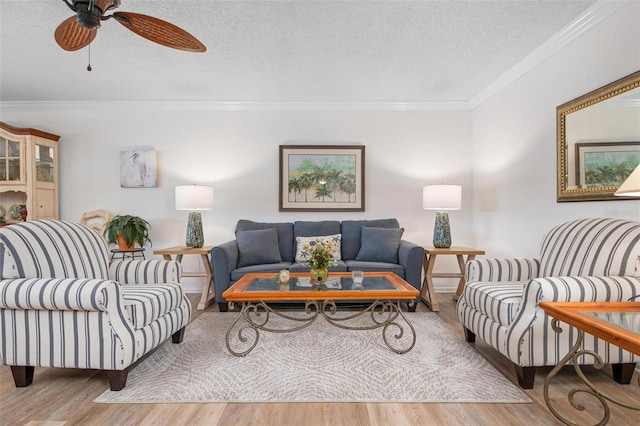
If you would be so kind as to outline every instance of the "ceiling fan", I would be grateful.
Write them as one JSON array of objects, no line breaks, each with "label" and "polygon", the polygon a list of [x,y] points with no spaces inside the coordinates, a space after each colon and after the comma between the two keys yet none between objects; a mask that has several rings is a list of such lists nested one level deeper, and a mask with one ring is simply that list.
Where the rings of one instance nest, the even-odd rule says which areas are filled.
[{"label": "ceiling fan", "polygon": [[54,35],[56,41],[64,50],[71,51],[78,50],[90,44],[95,38],[101,21],[113,18],[126,28],[151,41],[165,46],[180,50],[196,52],[203,52],[207,49],[201,42],[186,31],[166,21],[146,15],[128,12],[114,12],[108,16],[104,13],[120,7],[120,0],[61,0],[77,14],[65,20],[57,27]]}]

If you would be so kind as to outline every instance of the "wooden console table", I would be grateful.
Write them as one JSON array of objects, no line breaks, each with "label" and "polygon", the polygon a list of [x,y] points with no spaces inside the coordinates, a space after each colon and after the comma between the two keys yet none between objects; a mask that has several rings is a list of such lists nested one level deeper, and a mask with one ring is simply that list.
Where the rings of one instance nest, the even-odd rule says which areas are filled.
[{"label": "wooden console table", "polygon": [[153,255],[162,255],[165,260],[173,260],[171,256],[175,256],[175,260],[181,263],[184,255],[199,255],[203,265],[205,272],[183,272],[182,276],[187,277],[204,277],[205,281],[203,284],[201,298],[197,308],[199,310],[204,310],[213,300],[215,296],[215,291],[212,268],[209,257],[212,250],[213,246],[204,246],[201,248],[191,248],[184,246],[177,246],[153,251]]},{"label": "wooden console table", "polygon": [[[465,277],[465,266],[466,262],[474,259],[476,255],[484,255],[485,251],[476,249],[464,247],[436,248],[432,246],[425,246],[424,270],[425,272],[421,294],[422,301],[434,312],[439,311],[439,307],[434,290],[433,278],[460,278],[454,300],[457,300],[462,293],[466,282]],[[456,255],[460,272],[440,273],[434,273],[433,271],[437,255]]]}]

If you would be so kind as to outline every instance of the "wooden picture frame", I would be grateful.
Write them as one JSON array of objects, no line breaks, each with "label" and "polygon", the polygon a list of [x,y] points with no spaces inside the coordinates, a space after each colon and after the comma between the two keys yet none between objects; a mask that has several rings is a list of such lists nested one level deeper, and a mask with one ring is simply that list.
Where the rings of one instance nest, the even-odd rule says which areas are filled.
[{"label": "wooden picture frame", "polygon": [[362,212],[365,208],[365,147],[361,145],[279,145],[279,211],[310,211]]},{"label": "wooden picture frame", "polygon": [[575,143],[575,165],[576,175],[575,180],[579,188],[600,188],[621,185],[640,162],[640,142],[632,141],[628,142],[603,142]]}]

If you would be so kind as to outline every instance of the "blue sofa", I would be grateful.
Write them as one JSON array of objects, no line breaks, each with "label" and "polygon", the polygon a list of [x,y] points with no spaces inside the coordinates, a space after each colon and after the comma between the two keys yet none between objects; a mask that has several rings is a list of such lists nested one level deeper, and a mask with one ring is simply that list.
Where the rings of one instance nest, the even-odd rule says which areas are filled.
[{"label": "blue sofa", "polygon": [[[275,274],[285,268],[293,272],[302,272],[310,270],[308,263],[295,261],[298,238],[310,237],[339,236],[341,247],[341,258],[336,265],[330,268],[330,272],[346,272],[354,270],[361,270],[371,272],[389,271],[395,273],[417,289],[421,291],[424,251],[423,247],[411,242],[401,239],[402,229],[396,219],[379,219],[373,220],[319,221],[302,221],[279,223],[268,223],[240,220],[236,226],[236,239],[214,247],[211,254],[211,260],[215,283],[215,299],[223,313],[228,310],[228,304],[221,294],[246,273],[271,272]],[[419,295],[410,310],[414,310],[420,299]]]}]

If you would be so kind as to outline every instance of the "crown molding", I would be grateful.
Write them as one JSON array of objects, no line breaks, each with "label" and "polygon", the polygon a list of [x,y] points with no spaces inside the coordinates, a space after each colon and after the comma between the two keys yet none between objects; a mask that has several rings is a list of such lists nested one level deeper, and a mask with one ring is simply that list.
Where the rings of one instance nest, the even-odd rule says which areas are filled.
[{"label": "crown molding", "polygon": [[630,0],[620,1],[607,1],[600,0],[593,5],[566,27],[546,41],[497,79],[486,87],[480,92],[469,100],[471,108],[474,109],[490,98],[498,93],[538,65],[548,58],[556,52],[603,20],[626,4],[630,3]]},{"label": "crown molding", "polygon": [[235,111],[264,111],[317,110],[353,110],[386,111],[463,111],[471,109],[468,101],[435,102],[406,102],[384,101],[326,101],[322,102],[310,101],[182,101],[155,100],[153,101],[32,101],[0,102],[0,111],[23,111],[27,110],[76,109],[109,110],[109,109],[142,110]]}]

